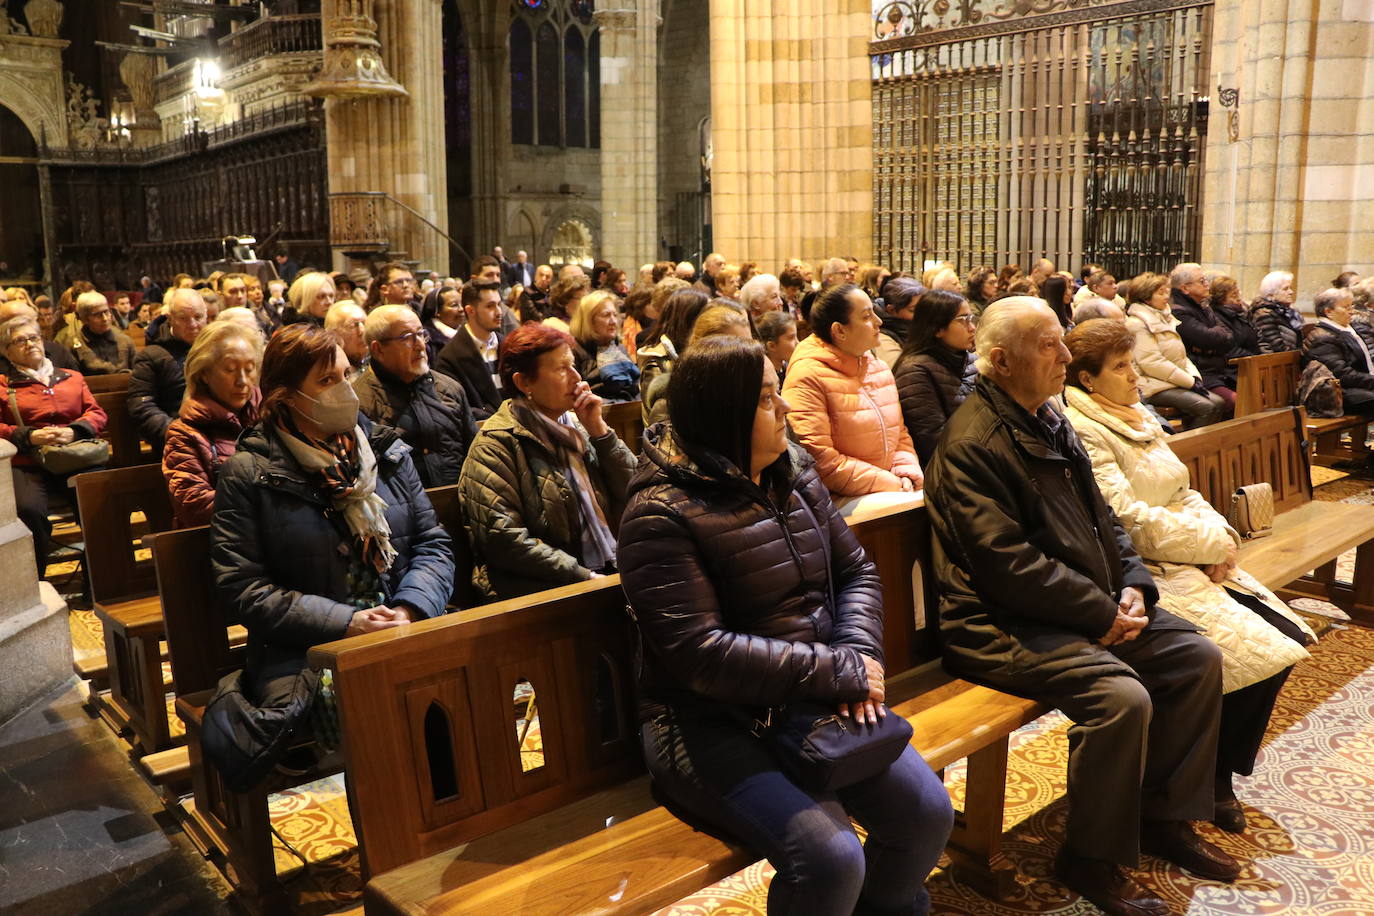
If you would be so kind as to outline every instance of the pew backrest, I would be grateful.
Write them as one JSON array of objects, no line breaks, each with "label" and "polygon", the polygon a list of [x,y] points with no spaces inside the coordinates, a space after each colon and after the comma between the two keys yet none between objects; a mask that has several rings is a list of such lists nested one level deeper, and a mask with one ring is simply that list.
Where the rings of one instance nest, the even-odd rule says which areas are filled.
[{"label": "pew backrest", "polygon": [[[642,771],[633,698],[633,648],[636,638],[618,576],[608,576],[378,633],[317,646],[310,653],[311,664],[332,669],[345,739],[343,748],[353,797],[352,812],[366,875],[375,875],[555,809]],[[929,563],[930,531],[922,505],[852,519],[856,534],[878,564],[885,590],[885,648],[889,673],[904,670],[935,652],[933,609],[933,579]],[[527,679],[537,698],[543,765],[526,771],[522,764],[513,699],[520,681]]]},{"label": "pew backrest", "polygon": [[1237,487],[1263,482],[1273,485],[1275,512],[1287,511],[1312,500],[1309,458],[1305,438],[1306,413],[1299,407],[1281,407],[1173,435],[1168,440],[1171,449],[1188,468],[1192,485],[1214,508],[1225,514]]},{"label": "pew backrest", "polygon": [[454,587],[449,606],[457,608],[470,608],[485,602],[485,597],[478,592],[472,581],[474,561],[466,529],[464,525],[458,484],[430,488],[426,490],[440,523],[450,536],[455,564]]},{"label": "pew backrest", "polygon": [[1238,358],[1230,361],[1237,371],[1237,383],[1234,416],[1239,418],[1266,410],[1291,406],[1294,402],[1300,373],[1301,355],[1296,351],[1285,352]]},{"label": "pew backrest", "polygon": [[134,467],[94,471],[76,475],[74,480],[86,553],[86,568],[93,600],[101,604],[153,593],[156,587],[156,576],[151,559],[140,556],[135,547],[135,528],[130,516],[137,511],[143,513],[145,530],[151,534],[172,528],[172,512],[166,484],[159,465],[142,465]]},{"label": "pew backrest", "polygon": [[109,392],[126,392],[131,378],[131,372],[119,372],[115,373],[96,375],[85,375],[84,379],[93,394]]},{"label": "pew backrest", "polygon": [[[142,445],[137,425],[127,412],[127,386],[121,389],[99,392],[93,391],[94,398],[107,415],[107,423],[102,435],[111,445],[111,459],[109,464],[110,468],[128,468],[147,462],[141,451]],[[153,461],[160,461],[161,455],[153,456]]]},{"label": "pew backrest", "polygon": [[644,426],[640,401],[608,404],[603,407],[603,415],[608,425],[636,456],[641,449]]},{"label": "pew backrest", "polygon": [[151,538],[153,560],[163,611],[165,634],[172,663],[175,694],[181,696],[214,688],[222,675],[242,665],[241,652],[231,650],[227,629],[230,622],[220,608],[214,592],[214,579],[210,561],[210,530],[208,525],[159,533]]}]

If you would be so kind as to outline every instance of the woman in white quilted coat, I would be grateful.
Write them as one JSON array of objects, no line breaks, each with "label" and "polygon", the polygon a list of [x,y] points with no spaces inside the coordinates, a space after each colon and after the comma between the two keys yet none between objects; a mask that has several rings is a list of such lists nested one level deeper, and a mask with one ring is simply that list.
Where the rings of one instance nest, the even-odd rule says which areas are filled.
[{"label": "woman in white quilted coat", "polygon": [[1131,361],[1135,335],[1120,321],[1097,319],[1078,325],[1065,339],[1073,358],[1066,377],[1066,413],[1091,458],[1096,482],[1154,577],[1160,593],[1159,605],[1201,627],[1223,652],[1223,712],[1218,746],[1214,824],[1233,833],[1245,830],[1245,816],[1232,788],[1232,774],[1249,775],[1280,689],[1294,664],[1309,655],[1304,647],[1316,639],[1302,620],[1267,588],[1235,566],[1239,536],[1201,494],[1191,488],[1187,469],[1168,447],[1168,435],[1140,404],[1137,372]]}]

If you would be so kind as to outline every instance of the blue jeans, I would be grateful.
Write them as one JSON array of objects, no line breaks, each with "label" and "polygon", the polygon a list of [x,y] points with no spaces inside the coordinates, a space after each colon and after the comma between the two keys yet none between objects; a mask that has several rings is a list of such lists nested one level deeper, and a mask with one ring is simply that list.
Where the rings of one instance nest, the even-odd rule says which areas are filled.
[{"label": "blue jeans", "polygon": [[[673,812],[700,829],[740,842],[765,856],[777,871],[768,893],[769,914],[838,914],[863,913],[920,916],[928,912],[929,898],[923,884],[944,850],[953,822],[952,805],[941,781],[910,746],[883,774],[835,793],[810,793],[787,778],[763,744],[735,721],[712,715],[682,715],[671,711],[643,724],[641,737],[654,786]],[[867,842],[861,845],[850,824],[850,815],[868,831]]]}]

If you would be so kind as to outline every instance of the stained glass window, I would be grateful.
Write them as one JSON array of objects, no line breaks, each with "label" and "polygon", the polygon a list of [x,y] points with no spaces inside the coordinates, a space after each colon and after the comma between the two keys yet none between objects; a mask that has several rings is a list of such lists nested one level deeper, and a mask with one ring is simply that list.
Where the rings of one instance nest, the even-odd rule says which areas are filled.
[{"label": "stained glass window", "polygon": [[512,22],[509,33],[512,123],[512,143],[547,146],[599,147],[599,33],[594,20],[595,0],[512,0]]},{"label": "stained glass window", "polygon": [[568,27],[564,37],[564,65],[565,81],[564,116],[566,145],[570,147],[583,147],[587,146],[586,115],[586,72],[585,49],[581,31],[576,27]]},{"label": "stained glass window", "polygon": [[600,37],[599,30],[593,30],[588,41],[589,106],[589,145],[594,148],[600,148],[600,92],[599,77]]},{"label": "stained glass window", "polygon": [[554,27],[547,21],[539,26],[536,34],[537,112],[538,134],[537,142],[541,145],[561,145],[561,45]]},{"label": "stained glass window", "polygon": [[510,54],[512,129],[512,142],[516,144],[531,144],[535,143],[534,128],[534,75],[532,39],[528,24],[517,18],[512,24],[510,32]]}]

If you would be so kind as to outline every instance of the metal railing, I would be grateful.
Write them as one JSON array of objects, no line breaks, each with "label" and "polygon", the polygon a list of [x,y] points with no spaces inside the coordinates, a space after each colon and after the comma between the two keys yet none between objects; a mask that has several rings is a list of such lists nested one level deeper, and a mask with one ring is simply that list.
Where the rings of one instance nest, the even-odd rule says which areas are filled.
[{"label": "metal railing", "polygon": [[282,15],[261,18],[219,39],[222,66],[225,71],[263,57],[280,54],[317,53],[322,50],[322,30],[320,17],[316,15]]}]

